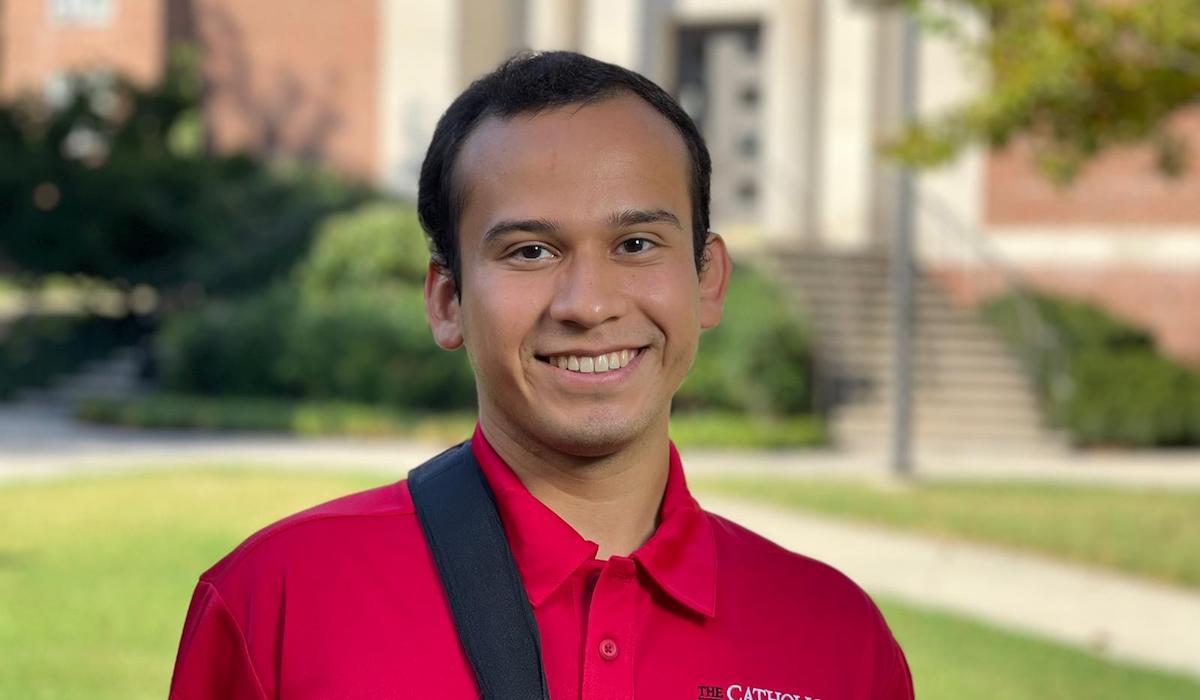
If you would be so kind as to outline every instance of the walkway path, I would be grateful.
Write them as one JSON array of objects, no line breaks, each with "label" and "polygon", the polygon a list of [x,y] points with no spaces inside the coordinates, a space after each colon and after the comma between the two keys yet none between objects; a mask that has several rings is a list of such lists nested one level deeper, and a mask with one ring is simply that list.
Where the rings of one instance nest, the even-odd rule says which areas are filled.
[{"label": "walkway path", "polygon": [[939,608],[1085,648],[1104,655],[1200,676],[1200,594],[1105,572],[983,546],[943,542],[869,526],[838,522],[744,501],[731,500],[702,492],[698,495],[704,506],[784,546],[837,567],[873,594],[889,596],[923,606]]},{"label": "walkway path", "polygon": [[[232,462],[254,461],[341,468],[405,468],[441,451],[439,446],[404,440],[372,440],[172,431],[138,431],[90,426],[72,421],[64,409],[41,405],[0,404],[0,480],[87,471],[217,460]],[[1138,453],[1014,453],[917,455],[919,478],[1054,481],[1154,487],[1200,488],[1200,450],[1180,450]],[[770,475],[791,478],[831,478],[866,479],[888,478],[880,455],[826,450],[774,451],[686,450],[684,456],[690,474]]]},{"label": "walkway path", "polygon": [[[849,524],[701,492],[700,499],[709,507],[785,546],[834,565],[871,591],[924,606],[949,610],[1132,661],[1200,676],[1200,595],[1106,572],[976,545],[953,544],[865,525]],[[166,468],[214,462],[305,468],[382,471],[400,477],[409,468],[441,450],[439,446],[401,441],[374,441],[127,431],[81,426],[49,406],[0,407],[0,482],[129,469]],[[1142,486],[1200,488],[1200,453],[1129,455],[950,456],[938,455],[921,460],[923,477],[1085,481]],[[792,478],[884,478],[879,457],[818,451],[785,453],[691,451],[683,455],[690,474],[734,473],[783,475]]]}]

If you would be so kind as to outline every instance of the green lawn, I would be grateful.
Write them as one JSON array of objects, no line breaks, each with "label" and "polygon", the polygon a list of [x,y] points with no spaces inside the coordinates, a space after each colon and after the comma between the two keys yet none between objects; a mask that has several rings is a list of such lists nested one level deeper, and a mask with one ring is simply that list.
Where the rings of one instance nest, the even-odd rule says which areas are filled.
[{"label": "green lawn", "polygon": [[916,697],[920,700],[1009,699],[1015,700],[1188,699],[1200,698],[1200,680],[1150,672],[1125,665],[1112,663],[1089,653],[987,626],[952,615],[925,610],[883,599],[879,603],[895,635],[905,650],[914,679]]},{"label": "green lawn", "polygon": [[947,538],[991,543],[1082,563],[1100,566],[1193,588],[1200,588],[1200,490],[1136,489],[1075,485],[957,482],[920,482],[907,487],[800,479],[731,477],[696,480],[695,488],[766,501],[794,508]]},{"label": "green lawn", "polygon": [[[164,698],[185,609],[197,575],[253,530],[288,513],[335,496],[390,481],[394,477],[317,473],[290,473],[211,469],[102,477],[0,486],[0,693],[0,698],[77,698],[90,700]],[[1200,698],[1199,682],[1110,663],[1090,655],[884,600],[885,611],[909,656],[922,700],[980,697],[1035,698]]]}]

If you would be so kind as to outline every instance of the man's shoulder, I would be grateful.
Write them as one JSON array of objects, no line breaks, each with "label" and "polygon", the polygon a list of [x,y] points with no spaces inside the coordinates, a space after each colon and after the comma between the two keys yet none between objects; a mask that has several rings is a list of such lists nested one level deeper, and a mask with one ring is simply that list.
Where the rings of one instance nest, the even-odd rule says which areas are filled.
[{"label": "man's shoulder", "polygon": [[232,578],[277,574],[296,565],[320,565],[325,557],[343,556],[357,548],[374,545],[381,540],[390,540],[394,546],[402,543],[406,534],[420,533],[406,481],[399,481],[337,498],[290,515],[255,532],[203,574],[200,578],[218,586]]},{"label": "man's shoulder", "polygon": [[821,561],[787,549],[764,537],[724,517],[705,511],[713,525],[721,571],[726,572],[739,583],[735,588],[757,591],[766,596],[775,591],[790,600],[801,600],[810,596],[834,604],[860,609],[862,613],[873,614],[875,607],[869,596],[852,579],[836,568]]},{"label": "man's shoulder", "polygon": [[[826,658],[837,658],[841,669],[858,668],[871,687],[865,697],[912,698],[911,679],[904,656],[876,604],[864,590],[839,570],[818,560],[788,550],[725,518],[709,513],[716,539],[722,594],[717,606],[727,612],[726,617],[755,632],[757,640],[765,639],[772,629],[783,629],[785,639],[795,639],[806,645],[811,640],[819,640]],[[785,641],[778,641],[778,648],[788,648]],[[807,653],[812,648],[804,647],[796,653]]]}]

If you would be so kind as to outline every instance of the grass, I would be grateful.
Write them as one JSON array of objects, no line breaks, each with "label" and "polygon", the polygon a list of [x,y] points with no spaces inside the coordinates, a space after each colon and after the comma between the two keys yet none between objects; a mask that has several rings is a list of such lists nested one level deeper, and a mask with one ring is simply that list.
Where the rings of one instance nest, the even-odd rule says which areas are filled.
[{"label": "grass", "polygon": [[[28,700],[85,698],[89,700],[164,698],[186,607],[197,575],[254,530],[286,514],[338,495],[384,483],[400,476],[313,473],[249,472],[233,468],[139,474],[0,486],[0,630],[0,697]],[[1200,698],[1200,682],[1107,661],[1090,654],[885,600],[883,609],[908,655],[922,700],[946,700],[972,697],[1057,698]]]},{"label": "grass", "polygon": [[302,477],[215,471],[84,479],[61,483],[17,485],[0,488],[0,615],[0,697],[33,700],[56,698],[165,698],[184,613],[197,576],[241,539],[274,519],[333,496],[377,484],[386,479],[310,474]]},{"label": "grass", "polygon": [[[188,396],[165,394],[130,400],[95,400],[86,402],[78,409],[77,416],[86,421],[117,426],[158,429],[167,428],[278,432],[310,436],[400,437],[447,443],[462,439],[470,433],[476,417],[469,413],[410,414],[383,406],[343,402]],[[827,440],[826,425],[817,417],[755,418],[740,414],[678,414],[672,417],[671,435],[679,446],[693,448],[797,448],[824,444]]]},{"label": "grass", "polygon": [[900,489],[842,482],[733,477],[696,480],[695,487],[712,489],[725,494],[761,500],[789,507],[952,539],[989,543],[1125,572],[1191,588],[1200,588],[1200,490],[1133,489],[1097,486],[960,482],[927,482]]},{"label": "grass", "polygon": [[1200,681],[1180,675],[1156,673],[1109,661],[1090,653],[971,621],[949,614],[921,609],[886,599],[878,600],[890,627],[906,653],[914,679],[916,697],[925,700],[981,698],[1001,698],[1049,700],[1082,700],[1116,698],[1167,700],[1200,697]]}]

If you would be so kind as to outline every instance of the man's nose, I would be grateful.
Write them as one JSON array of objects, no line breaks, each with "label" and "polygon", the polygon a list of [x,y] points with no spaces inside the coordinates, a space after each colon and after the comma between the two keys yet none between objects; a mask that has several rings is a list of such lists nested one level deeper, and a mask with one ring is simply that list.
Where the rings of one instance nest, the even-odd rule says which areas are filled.
[{"label": "man's nose", "polygon": [[556,321],[590,328],[619,317],[625,313],[629,290],[628,280],[624,280],[618,265],[603,255],[577,254],[570,257],[559,271],[559,276],[550,310],[551,317]]}]

